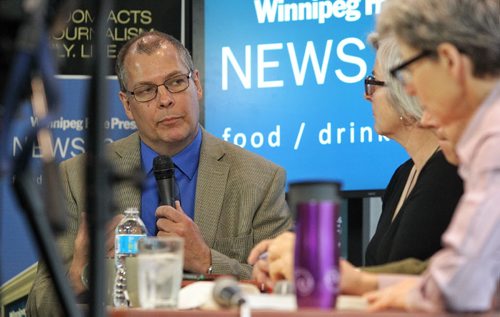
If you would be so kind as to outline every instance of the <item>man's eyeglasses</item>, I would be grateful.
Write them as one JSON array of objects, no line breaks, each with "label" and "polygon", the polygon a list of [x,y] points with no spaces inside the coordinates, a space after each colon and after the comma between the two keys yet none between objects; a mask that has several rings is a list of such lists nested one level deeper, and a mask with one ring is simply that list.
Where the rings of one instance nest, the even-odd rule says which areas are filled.
[{"label": "man's eyeglasses", "polygon": [[185,90],[189,87],[190,78],[192,77],[192,70],[187,74],[177,75],[168,79],[160,85],[152,84],[142,85],[136,88],[132,91],[126,91],[128,94],[133,95],[136,101],[141,102],[147,102],[153,100],[157,95],[158,91],[158,87],[163,86],[171,93],[177,93],[181,92]]},{"label": "man's eyeglasses", "polygon": [[429,56],[433,54],[433,51],[429,50],[423,50],[422,52],[411,58],[406,61],[403,62],[399,65],[395,67],[390,70],[390,74],[402,84],[404,85],[410,82],[411,78],[411,74],[410,73],[406,68],[413,63],[425,57]]},{"label": "man's eyeglasses", "polygon": [[374,76],[370,75],[366,77],[364,81],[365,93],[366,96],[372,96],[376,90],[377,86],[384,86],[386,85],[384,81],[382,81],[376,80]]}]

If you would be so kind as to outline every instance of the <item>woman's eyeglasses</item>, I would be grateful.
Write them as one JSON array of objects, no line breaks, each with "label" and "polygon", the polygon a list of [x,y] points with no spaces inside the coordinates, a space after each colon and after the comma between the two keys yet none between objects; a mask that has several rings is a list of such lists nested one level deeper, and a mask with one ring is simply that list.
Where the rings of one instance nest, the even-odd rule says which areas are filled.
[{"label": "woman's eyeglasses", "polygon": [[372,96],[376,90],[377,88],[377,86],[384,86],[387,84],[383,81],[376,80],[374,76],[370,75],[366,77],[364,81],[365,93],[366,96]]}]

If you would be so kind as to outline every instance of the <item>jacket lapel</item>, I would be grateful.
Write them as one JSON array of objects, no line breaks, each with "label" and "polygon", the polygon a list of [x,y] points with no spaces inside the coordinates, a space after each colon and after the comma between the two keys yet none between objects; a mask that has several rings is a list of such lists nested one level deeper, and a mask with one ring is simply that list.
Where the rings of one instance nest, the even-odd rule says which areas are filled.
[{"label": "jacket lapel", "polygon": [[136,207],[140,209],[141,199],[141,189],[140,184],[136,184],[136,180],[140,178],[136,176],[142,174],[140,155],[140,142],[137,131],[126,138],[115,143],[111,144],[111,157],[110,162],[113,168],[113,172],[116,173],[121,180],[116,181],[113,187],[114,197],[114,207],[116,207],[115,213],[122,213],[127,207]]},{"label": "jacket lapel", "polygon": [[211,247],[213,246],[223,202],[230,165],[222,160],[225,153],[221,143],[222,141],[211,135],[202,128],[202,141],[196,191],[195,214],[194,221],[198,226],[207,244]]}]

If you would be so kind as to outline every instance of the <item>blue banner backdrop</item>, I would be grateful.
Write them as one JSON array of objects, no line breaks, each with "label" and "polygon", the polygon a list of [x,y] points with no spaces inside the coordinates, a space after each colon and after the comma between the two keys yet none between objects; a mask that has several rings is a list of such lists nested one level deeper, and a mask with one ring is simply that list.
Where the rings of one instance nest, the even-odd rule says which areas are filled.
[{"label": "blue banner backdrop", "polygon": [[373,128],[371,104],[363,99],[363,80],[371,72],[374,61],[374,51],[366,41],[367,36],[373,29],[375,18],[383,0],[327,0],[323,1],[261,0],[249,1],[205,0],[205,105],[207,129],[219,137],[262,155],[286,168],[289,181],[317,179],[334,179],[342,182],[344,191],[368,191],[384,189],[394,169],[408,157],[398,144],[376,134]]}]

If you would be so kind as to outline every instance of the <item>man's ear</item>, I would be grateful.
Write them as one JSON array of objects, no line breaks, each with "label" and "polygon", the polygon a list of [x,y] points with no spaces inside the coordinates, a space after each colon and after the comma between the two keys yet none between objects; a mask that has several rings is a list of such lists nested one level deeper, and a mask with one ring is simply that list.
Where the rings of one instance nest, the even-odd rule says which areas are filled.
[{"label": "man's ear", "polygon": [[201,99],[203,95],[203,92],[201,83],[199,77],[199,72],[198,70],[194,70],[193,73],[192,78],[195,84],[197,92],[198,98],[199,99]]},{"label": "man's ear", "polygon": [[130,120],[134,120],[134,118],[133,114],[131,110],[131,106],[130,104],[128,95],[125,92],[121,91],[119,93],[119,97],[123,107],[127,116]]},{"label": "man's ear", "polygon": [[[466,57],[459,50],[456,46],[450,43],[446,42],[438,45],[437,52],[439,60],[452,77],[459,81],[461,81],[464,75],[464,71],[468,70],[471,66]],[[470,68],[469,71],[473,71]]]}]

